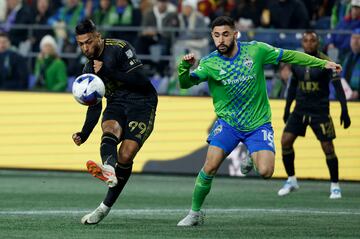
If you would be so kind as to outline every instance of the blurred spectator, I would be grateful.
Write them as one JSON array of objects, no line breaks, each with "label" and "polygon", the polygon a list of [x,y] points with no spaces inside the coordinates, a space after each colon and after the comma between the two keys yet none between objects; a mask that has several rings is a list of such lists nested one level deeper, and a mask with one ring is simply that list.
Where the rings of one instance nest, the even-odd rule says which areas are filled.
[{"label": "blurred spectator", "polygon": [[278,71],[278,76],[273,79],[273,84],[271,89],[270,96],[272,98],[283,98],[283,99],[287,97],[288,90],[290,83],[291,78],[292,76],[291,65],[289,64],[284,63],[280,63],[279,72]]},{"label": "blurred spectator", "polygon": [[[118,15],[118,18],[116,23],[115,26],[125,26],[129,27],[134,26],[140,26],[141,22],[141,18],[142,18],[140,9],[136,8],[132,5],[130,0],[116,0],[116,11]],[[135,31],[115,31],[117,32],[113,32],[111,36],[114,38],[126,40],[132,44],[135,44],[135,41],[137,36],[137,32]]]},{"label": "blurred spectator", "polygon": [[341,19],[342,19],[347,15],[349,14],[351,8],[350,1],[352,0],[337,0],[334,5],[332,9],[331,20],[331,29],[334,29]]},{"label": "blurred spectator", "polygon": [[75,52],[76,48],[75,40],[75,36],[73,30],[78,23],[85,17],[85,11],[84,4],[79,0],[66,0],[65,5],[57,10],[57,12],[53,16],[49,18],[48,23],[49,25],[53,26],[55,33],[57,39],[59,43],[59,48],[64,52]]},{"label": "blurred spectator", "polygon": [[181,13],[178,15],[179,19],[179,27],[181,32],[178,38],[182,40],[186,39],[189,40],[205,38],[209,36],[207,25],[208,20],[202,14],[197,11],[197,0],[183,0],[182,3]]},{"label": "blurred spectator", "polygon": [[342,77],[342,81],[344,89],[347,99],[354,100],[359,100],[360,98],[359,94],[360,90],[360,28],[357,29],[352,33],[350,43],[351,47],[351,51],[346,57],[343,65],[343,69],[341,77]]},{"label": "blurred spectator", "polygon": [[55,92],[62,92],[66,90],[67,84],[67,79],[66,66],[63,60],[58,57],[57,52],[57,45],[54,38],[49,35],[45,35],[42,39],[40,43],[40,52],[36,61],[35,65],[35,69],[34,73],[36,78],[35,89],[39,90],[43,90]]},{"label": "blurred spectator", "polygon": [[6,20],[4,26],[3,30],[8,33],[12,45],[13,45],[18,47],[21,42],[25,41],[28,37],[28,33],[26,29],[25,30],[21,29],[16,29],[12,26],[15,24],[29,24],[33,23],[33,15],[31,10],[28,6],[24,4],[23,6],[22,1],[23,0],[6,0],[7,12]]},{"label": "blurred spectator", "polygon": [[164,31],[164,28],[169,27],[178,27],[178,22],[176,10],[175,6],[167,0],[157,0],[156,4],[143,16],[141,25],[144,29],[140,34],[137,41],[136,47],[138,55],[151,55],[152,59],[150,60],[143,60],[143,63],[151,66],[156,68],[156,71],[163,75],[168,67],[168,61],[159,61],[159,57],[170,54],[171,42],[173,33],[171,32]]},{"label": "blurred spectator", "polygon": [[[110,27],[115,25],[118,21],[119,16],[118,15],[115,6],[111,4],[111,0],[100,0],[100,4],[99,8],[95,10],[93,14],[92,19],[96,25],[100,28],[105,27]],[[108,37],[108,32],[102,29],[101,33],[103,37]]]},{"label": "blurred spectator", "polygon": [[309,24],[309,17],[305,6],[303,2],[299,0],[277,0],[273,2],[270,2],[268,7],[269,13],[264,12],[266,16],[263,16],[262,21],[263,26],[271,27],[279,29],[303,29],[308,28]]},{"label": "blurred spectator", "polygon": [[0,3],[0,23],[3,23],[5,21],[6,17],[6,12],[7,14],[6,10],[7,12],[6,2],[5,0],[1,0]]},{"label": "blurred spectator", "polygon": [[28,70],[25,58],[16,52],[10,49],[11,44],[8,35],[0,32],[0,89],[5,90],[22,90],[27,89]]},{"label": "blurred spectator", "polygon": [[[345,16],[338,24],[335,29],[336,30],[353,30],[359,28],[360,28],[360,0],[352,0],[351,3],[351,8],[350,15]],[[340,60],[343,60],[345,54],[349,52],[350,50],[350,41],[351,35],[349,34],[332,34],[330,38],[328,48],[336,48],[338,49],[340,54],[339,55]]]},{"label": "blurred spectator", "polygon": [[[49,18],[51,15],[50,9],[49,0],[37,0],[36,3],[34,13],[35,11],[35,19],[34,24],[36,24],[46,26]],[[52,30],[50,29],[38,29],[33,31],[32,46],[33,52],[39,52],[39,49],[40,41],[45,35],[52,34]]]},{"label": "blurred spectator", "polygon": [[255,28],[261,26],[261,20],[263,12],[265,8],[265,3],[264,1],[254,0],[238,0],[236,6],[232,11],[231,15],[236,21],[237,19],[238,24],[237,26],[239,30],[247,30],[251,28]]}]

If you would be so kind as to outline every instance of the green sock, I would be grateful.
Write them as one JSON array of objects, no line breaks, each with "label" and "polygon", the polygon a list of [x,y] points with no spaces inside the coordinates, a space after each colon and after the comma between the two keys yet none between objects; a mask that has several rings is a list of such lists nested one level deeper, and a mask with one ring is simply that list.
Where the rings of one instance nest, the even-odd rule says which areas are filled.
[{"label": "green sock", "polygon": [[195,185],[194,192],[193,190],[192,205],[192,210],[195,211],[200,211],[200,209],[205,199],[211,188],[211,184],[214,177],[215,176],[207,175],[202,169],[199,173],[196,180]]}]

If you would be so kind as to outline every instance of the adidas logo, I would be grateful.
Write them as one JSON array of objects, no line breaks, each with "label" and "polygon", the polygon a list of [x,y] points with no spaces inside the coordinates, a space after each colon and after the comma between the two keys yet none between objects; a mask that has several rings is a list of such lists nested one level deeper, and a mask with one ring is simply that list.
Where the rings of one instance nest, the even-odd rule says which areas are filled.
[{"label": "adidas logo", "polygon": [[219,75],[223,75],[227,73],[227,72],[222,69],[221,70],[219,73]]}]

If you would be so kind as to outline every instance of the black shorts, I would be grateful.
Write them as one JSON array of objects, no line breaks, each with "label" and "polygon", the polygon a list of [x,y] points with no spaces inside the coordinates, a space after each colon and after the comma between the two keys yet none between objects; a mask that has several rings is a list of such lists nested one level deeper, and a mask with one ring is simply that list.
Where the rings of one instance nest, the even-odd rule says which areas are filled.
[{"label": "black shorts", "polygon": [[319,141],[330,141],[336,138],[335,131],[332,119],[330,115],[326,115],[312,116],[301,114],[296,112],[292,112],[288,119],[285,127],[284,132],[292,133],[297,136],[305,136],[307,126],[309,125],[313,131]]},{"label": "black shorts", "polygon": [[109,120],[116,120],[120,125],[122,129],[122,134],[120,140],[128,139],[136,141],[139,145],[141,147],[145,141],[150,135],[154,127],[155,115],[157,104],[157,97],[141,98],[141,97],[129,99],[126,97],[122,97],[112,96],[107,99],[107,105],[103,113],[102,122]]}]

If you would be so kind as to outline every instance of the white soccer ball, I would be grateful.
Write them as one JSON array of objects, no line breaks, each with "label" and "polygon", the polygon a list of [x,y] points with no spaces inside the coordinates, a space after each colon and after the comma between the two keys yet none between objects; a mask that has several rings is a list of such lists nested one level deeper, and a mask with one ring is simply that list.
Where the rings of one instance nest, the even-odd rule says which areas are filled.
[{"label": "white soccer ball", "polygon": [[76,78],[73,84],[72,89],[72,93],[76,101],[80,103],[81,104],[89,106],[94,105],[100,102],[101,102],[102,99],[105,93],[105,87],[103,81],[96,75],[88,73],[80,75]]}]

